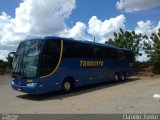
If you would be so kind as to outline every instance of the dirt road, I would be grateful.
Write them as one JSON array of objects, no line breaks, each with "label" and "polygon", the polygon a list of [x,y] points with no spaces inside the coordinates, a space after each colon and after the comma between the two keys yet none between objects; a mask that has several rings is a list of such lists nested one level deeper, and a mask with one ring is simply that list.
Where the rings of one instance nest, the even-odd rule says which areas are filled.
[{"label": "dirt road", "polygon": [[11,90],[10,83],[11,77],[8,75],[4,75],[0,77],[0,113],[37,113],[45,113],[49,114],[50,113],[67,114],[69,113],[74,114],[79,113],[77,114],[84,113],[98,113],[102,114],[109,113],[133,113],[131,114],[138,113],[160,113],[160,99],[152,97],[156,94],[160,94],[160,76],[154,77],[150,77],[136,78],[136,77],[128,79],[126,82],[120,83],[115,83],[111,82],[99,85],[95,85],[78,89],[71,93],[66,95],[58,93],[51,93],[43,95],[37,96],[30,95]]}]

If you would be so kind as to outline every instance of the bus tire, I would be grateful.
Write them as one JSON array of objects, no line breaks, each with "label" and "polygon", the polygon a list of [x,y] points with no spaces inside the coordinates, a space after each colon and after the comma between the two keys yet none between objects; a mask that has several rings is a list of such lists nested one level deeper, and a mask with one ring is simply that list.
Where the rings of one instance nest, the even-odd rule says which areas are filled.
[{"label": "bus tire", "polygon": [[72,91],[74,87],[74,82],[72,80],[68,79],[64,80],[64,81],[62,85],[62,92],[64,93],[68,93]]},{"label": "bus tire", "polygon": [[115,73],[114,76],[114,81],[117,82],[120,80],[120,76],[119,73]]},{"label": "bus tire", "polygon": [[126,73],[124,71],[121,75],[121,81],[125,81],[126,79]]}]

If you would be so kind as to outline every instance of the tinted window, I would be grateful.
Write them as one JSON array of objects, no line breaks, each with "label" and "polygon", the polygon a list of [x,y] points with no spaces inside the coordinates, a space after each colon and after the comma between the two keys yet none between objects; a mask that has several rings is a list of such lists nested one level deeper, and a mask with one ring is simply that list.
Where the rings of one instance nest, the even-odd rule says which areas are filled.
[{"label": "tinted window", "polygon": [[97,46],[90,44],[92,45],[87,44],[84,44],[80,43],[79,46],[78,53],[79,57],[90,58],[96,58],[97,56],[98,47],[95,47]]},{"label": "tinted window", "polygon": [[76,43],[68,41],[64,41],[64,46],[63,57],[76,57],[78,52],[76,51],[80,48],[79,47]]},{"label": "tinted window", "polygon": [[70,57],[85,58],[99,58],[114,59],[118,59],[118,50],[114,48],[101,46],[92,44],[83,43],[68,41],[64,41],[64,52],[63,57]]},{"label": "tinted window", "polygon": [[61,42],[60,40],[47,40],[44,45],[43,50],[41,54],[40,63],[40,69],[39,73],[40,71],[40,76],[42,76],[50,74],[56,67],[59,61],[60,56]]},{"label": "tinted window", "polygon": [[96,48],[92,45],[82,43],[69,41],[64,41],[64,50],[63,57],[72,57],[81,58],[79,57],[88,58],[92,58],[96,56]]},{"label": "tinted window", "polygon": [[118,59],[121,60],[125,60],[126,58],[123,50],[118,50]]},{"label": "tinted window", "polygon": [[118,57],[118,51],[114,48],[108,48],[107,51],[108,49],[107,53],[108,51],[108,56],[106,56],[110,59],[117,59]]},{"label": "tinted window", "polygon": [[134,60],[134,56],[133,52],[129,51],[124,51],[125,57],[125,59],[129,61],[133,61]]}]

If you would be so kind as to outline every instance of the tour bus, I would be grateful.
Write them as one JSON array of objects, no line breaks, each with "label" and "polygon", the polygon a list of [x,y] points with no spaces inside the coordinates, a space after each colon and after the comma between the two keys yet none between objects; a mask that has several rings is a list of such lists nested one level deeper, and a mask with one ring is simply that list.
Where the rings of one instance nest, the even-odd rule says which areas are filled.
[{"label": "tour bus", "polygon": [[126,80],[126,78],[133,75],[134,69],[133,70],[134,64],[134,53],[127,49],[116,48],[116,47],[110,45],[97,43],[86,41],[81,41],[75,40],[71,38],[63,38],[51,36],[47,36],[43,37],[37,37],[28,39],[21,42],[20,43],[14,56],[12,66],[12,78],[11,85],[14,90],[26,93],[33,94],[41,94],[61,90],[67,93],[77,87],[93,84],[109,81],[109,80],[122,81]]}]

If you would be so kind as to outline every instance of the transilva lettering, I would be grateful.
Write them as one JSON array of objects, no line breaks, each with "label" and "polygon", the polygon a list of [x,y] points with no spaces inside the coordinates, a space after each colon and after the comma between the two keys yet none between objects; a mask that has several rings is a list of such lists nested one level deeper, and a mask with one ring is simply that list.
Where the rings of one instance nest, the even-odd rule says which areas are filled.
[{"label": "transilva lettering", "polygon": [[103,67],[104,65],[104,61],[80,61],[80,66],[83,67]]}]

